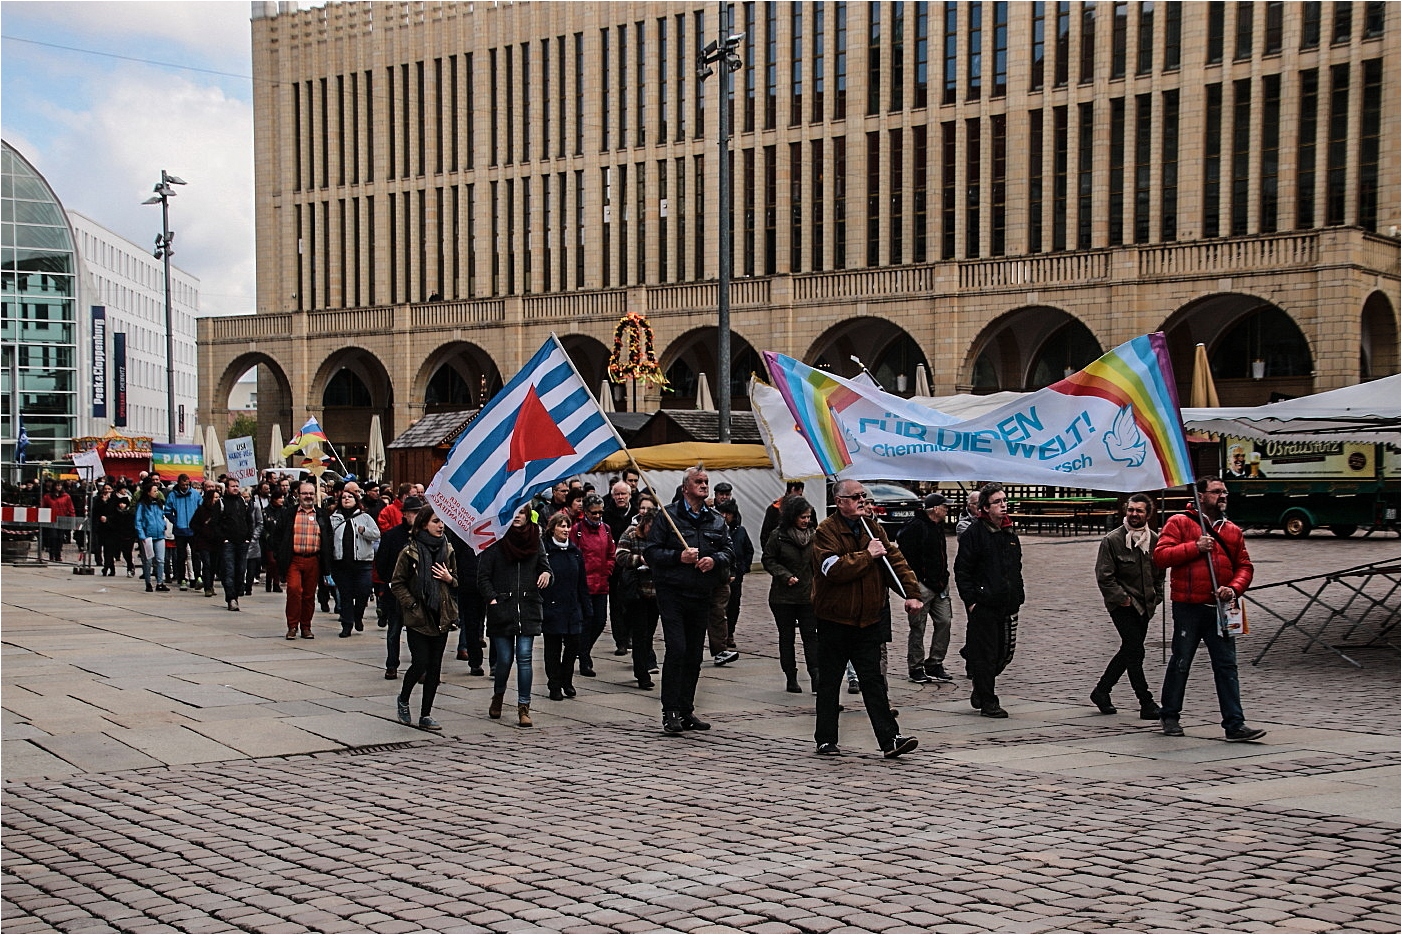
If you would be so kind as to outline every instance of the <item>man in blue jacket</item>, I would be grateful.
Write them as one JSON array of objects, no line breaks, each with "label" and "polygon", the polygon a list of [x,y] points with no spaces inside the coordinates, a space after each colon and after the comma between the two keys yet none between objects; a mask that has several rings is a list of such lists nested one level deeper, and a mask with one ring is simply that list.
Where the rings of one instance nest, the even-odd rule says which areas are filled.
[{"label": "man in blue jacket", "polygon": [[[166,578],[177,582],[181,591],[187,591],[190,579],[200,579],[202,570],[199,566],[198,552],[191,549],[192,535],[191,520],[202,499],[201,493],[192,487],[189,476],[183,473],[178,476],[175,487],[167,495],[164,511],[174,530],[175,551],[171,565],[167,570]],[[190,563],[190,573],[187,578],[187,559]]]},{"label": "man in blue jacket", "polygon": [[654,579],[666,650],[661,679],[662,724],[664,732],[675,736],[685,730],[707,730],[711,726],[694,715],[694,699],[701,666],[714,592],[728,580],[734,560],[730,535],[724,519],[706,503],[709,492],[708,474],[700,464],[686,470],[678,499],[664,509],[668,515],[653,523],[643,552]]}]

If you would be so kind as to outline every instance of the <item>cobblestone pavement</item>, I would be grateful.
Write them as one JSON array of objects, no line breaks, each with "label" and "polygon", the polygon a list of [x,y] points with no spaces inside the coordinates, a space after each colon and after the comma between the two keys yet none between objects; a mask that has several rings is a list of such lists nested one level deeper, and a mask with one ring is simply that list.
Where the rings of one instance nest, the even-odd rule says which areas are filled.
[{"label": "cobblestone pavement", "polygon": [[[903,727],[922,747],[900,761],[881,760],[860,709],[842,715],[844,758],[813,757],[811,697],[785,694],[760,575],[747,582],[738,664],[704,670],[697,706],[716,729],[669,739],[657,730],[657,696],[630,688],[628,667],[604,654],[574,702],[536,700],[531,731],[486,719],[487,681],[449,662],[436,714],[448,730],[439,738],[396,725],[376,628],[341,641],[324,619],[318,641],[283,642],[277,602],[258,593],[233,615],[192,594],[144,595],[133,582],[74,577],[59,569],[4,571],[3,927],[5,931],[754,931],[1399,931],[1399,676],[1395,650],[1360,651],[1361,669],[1287,638],[1257,667],[1248,663],[1274,627],[1241,641],[1243,695],[1249,721],[1271,730],[1264,744],[1222,744],[1206,658],[1195,666],[1184,713],[1185,739],[1164,738],[1129,713],[1099,716],[1085,698],[1115,642],[1089,572],[1096,539],[1025,538],[1030,600],[1022,615],[1017,656],[999,686],[1011,719],[984,720],[967,706],[967,681],[945,688],[902,681],[904,626],[896,627],[891,684]],[[1260,583],[1397,555],[1397,540],[1335,540],[1327,536],[1299,542],[1251,537]],[[1162,680],[1157,634],[1151,634],[1149,681]]]}]

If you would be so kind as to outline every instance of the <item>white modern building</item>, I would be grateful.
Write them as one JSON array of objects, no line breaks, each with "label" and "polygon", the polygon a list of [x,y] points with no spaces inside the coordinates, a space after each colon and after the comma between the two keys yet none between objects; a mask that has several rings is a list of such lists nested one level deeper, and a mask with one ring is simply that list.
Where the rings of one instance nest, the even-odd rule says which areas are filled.
[{"label": "white modern building", "polygon": [[[67,211],[72,226],[81,268],[79,313],[83,381],[95,392],[80,394],[79,435],[101,435],[117,424],[117,335],[124,335],[127,391],[125,426],[118,426],[125,435],[146,435],[159,442],[167,441],[167,375],[163,263],[148,248],[136,245],[79,212]],[[195,320],[199,310],[199,279],[172,264],[172,317],[177,441],[195,441],[197,385]],[[98,405],[97,380],[104,368],[98,357],[94,322],[98,308],[105,318],[105,367],[108,391],[105,407]]]}]

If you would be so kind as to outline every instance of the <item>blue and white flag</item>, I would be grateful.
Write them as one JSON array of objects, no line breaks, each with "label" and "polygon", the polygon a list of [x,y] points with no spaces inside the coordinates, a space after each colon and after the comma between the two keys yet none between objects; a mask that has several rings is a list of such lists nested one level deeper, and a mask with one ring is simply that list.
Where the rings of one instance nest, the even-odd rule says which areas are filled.
[{"label": "blue and white flag", "polygon": [[22,464],[26,463],[27,459],[27,451],[30,444],[30,440],[21,414],[18,419],[19,430],[15,448],[15,459],[17,463]]},{"label": "blue and white flag", "polygon": [[555,334],[470,423],[425,493],[441,519],[478,552],[502,536],[516,510],[538,492],[569,476],[588,471],[623,445],[593,396],[581,380]]}]

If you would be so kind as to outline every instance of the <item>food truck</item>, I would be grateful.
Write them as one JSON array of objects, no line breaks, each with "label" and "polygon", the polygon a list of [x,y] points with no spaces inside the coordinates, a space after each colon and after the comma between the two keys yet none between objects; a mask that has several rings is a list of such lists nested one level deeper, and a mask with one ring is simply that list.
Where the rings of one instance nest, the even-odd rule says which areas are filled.
[{"label": "food truck", "polygon": [[1242,527],[1279,528],[1288,538],[1306,537],[1314,528],[1327,528],[1340,537],[1352,536],[1358,528],[1397,528],[1399,504],[1399,449],[1392,444],[1333,441],[1324,439],[1304,440],[1258,439],[1222,436],[1223,476],[1230,493],[1228,511],[1232,520]]}]

